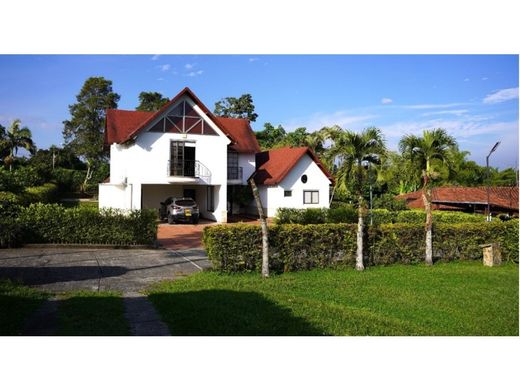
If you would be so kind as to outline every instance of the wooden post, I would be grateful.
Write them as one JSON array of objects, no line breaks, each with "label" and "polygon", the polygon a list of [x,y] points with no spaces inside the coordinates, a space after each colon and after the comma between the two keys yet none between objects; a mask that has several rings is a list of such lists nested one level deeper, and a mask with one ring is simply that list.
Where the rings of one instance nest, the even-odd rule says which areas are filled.
[{"label": "wooden post", "polygon": [[253,176],[249,180],[253,193],[254,198],[256,203],[260,219],[261,224],[262,236],[262,277],[266,278],[269,277],[269,267],[268,244],[268,231],[266,218],[261,201],[258,189],[255,182]]}]

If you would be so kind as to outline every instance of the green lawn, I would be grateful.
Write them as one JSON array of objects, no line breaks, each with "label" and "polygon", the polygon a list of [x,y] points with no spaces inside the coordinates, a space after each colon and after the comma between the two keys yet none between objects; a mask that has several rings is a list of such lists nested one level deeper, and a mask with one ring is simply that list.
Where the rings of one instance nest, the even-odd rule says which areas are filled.
[{"label": "green lawn", "polygon": [[148,291],[149,297],[174,335],[518,335],[518,265],[508,264],[494,268],[488,268],[477,262],[459,262],[455,263],[439,263],[432,267],[421,265],[397,265],[386,267],[372,267],[363,272],[352,270],[318,270],[282,274],[263,280],[256,274],[221,274],[214,272],[203,272],[177,281],[160,283]]},{"label": "green lawn", "polygon": [[123,300],[120,294],[111,292],[92,292],[80,291],[61,296],[58,313],[58,335],[96,336],[129,335],[129,331],[127,322],[124,316],[124,309]]},{"label": "green lawn", "polygon": [[22,285],[8,280],[0,280],[0,336],[13,335],[20,335],[23,329],[25,319],[47,299],[48,294]]}]

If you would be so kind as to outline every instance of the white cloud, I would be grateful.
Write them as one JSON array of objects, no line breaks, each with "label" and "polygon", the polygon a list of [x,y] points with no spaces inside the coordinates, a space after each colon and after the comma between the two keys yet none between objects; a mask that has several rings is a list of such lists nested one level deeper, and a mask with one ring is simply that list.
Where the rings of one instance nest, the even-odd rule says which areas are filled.
[{"label": "white cloud", "polygon": [[464,103],[450,103],[446,104],[425,104],[407,105],[401,106],[402,108],[411,109],[434,109],[449,108],[464,105]]},{"label": "white cloud", "polygon": [[155,55],[151,57],[151,60],[154,61],[158,60],[160,56],[161,55]]},{"label": "white cloud", "polygon": [[390,104],[394,101],[392,99],[388,98],[382,98],[381,100],[381,104]]},{"label": "white cloud", "polygon": [[488,77],[482,77],[481,81],[482,80],[484,81],[489,79],[488,78]]},{"label": "white cloud", "polygon": [[193,68],[194,68],[195,64],[192,64],[188,63],[184,65],[185,69],[189,70]]},{"label": "white cloud", "polygon": [[362,127],[369,125],[368,120],[377,117],[377,115],[352,115],[344,111],[339,111],[332,113],[317,113],[305,118],[295,118],[281,125],[288,131],[291,131],[299,127],[306,127],[308,131],[315,131],[327,126],[337,125],[343,128],[347,128],[355,124]]},{"label": "white cloud", "polygon": [[255,62],[259,60],[259,58],[253,57],[251,58],[249,58],[248,61],[251,62]]},{"label": "white cloud", "polygon": [[193,77],[203,74],[204,71],[203,70],[199,70],[197,71],[193,71],[186,74],[186,76],[191,77]]},{"label": "white cloud", "polygon": [[519,89],[518,87],[514,88],[511,88],[499,90],[493,93],[488,95],[483,99],[483,103],[488,104],[493,104],[502,102],[515,99],[518,99]]},{"label": "white cloud", "polygon": [[170,64],[163,64],[165,65],[161,65],[159,66],[160,70],[164,72],[165,71],[166,71],[170,70],[171,66]]},{"label": "white cloud", "polygon": [[161,77],[156,79],[158,80],[156,81],[162,81],[165,79]]},{"label": "white cloud", "polygon": [[420,115],[422,116],[426,116],[441,115],[453,115],[460,116],[467,113],[469,111],[466,109],[461,109],[459,110],[444,110],[431,112],[427,112]]},{"label": "white cloud", "polygon": [[468,78],[466,78],[462,81],[467,82],[471,80]]}]

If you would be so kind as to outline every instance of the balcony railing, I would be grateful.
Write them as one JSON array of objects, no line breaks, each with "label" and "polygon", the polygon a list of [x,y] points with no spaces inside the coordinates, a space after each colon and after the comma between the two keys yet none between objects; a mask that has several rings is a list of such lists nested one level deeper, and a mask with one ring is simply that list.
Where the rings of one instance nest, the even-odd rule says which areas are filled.
[{"label": "balcony railing", "polygon": [[187,177],[200,178],[206,178],[211,176],[210,170],[204,165],[197,160],[168,160],[168,175],[171,176]]},{"label": "balcony railing", "polygon": [[243,174],[242,167],[232,166],[234,167],[228,167],[227,170],[227,174],[228,180],[242,180]]}]

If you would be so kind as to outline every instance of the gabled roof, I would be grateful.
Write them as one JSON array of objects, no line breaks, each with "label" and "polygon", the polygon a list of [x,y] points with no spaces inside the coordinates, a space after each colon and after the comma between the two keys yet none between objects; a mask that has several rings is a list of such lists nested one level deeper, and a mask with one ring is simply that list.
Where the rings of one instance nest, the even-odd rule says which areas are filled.
[{"label": "gabled roof", "polygon": [[255,153],[261,151],[253,131],[250,126],[248,121],[244,119],[224,118],[215,116],[198,98],[190,89],[186,87],[158,111],[154,112],[129,111],[127,110],[109,109],[106,114],[105,143],[107,145],[114,143],[124,143],[135,137],[140,132],[150,124],[160,117],[176,104],[184,95],[189,96],[199,107],[233,143],[229,146],[238,152],[245,153]]},{"label": "gabled roof", "polygon": [[[432,203],[445,206],[443,207],[462,205],[487,205],[487,187],[437,187],[432,189]],[[518,210],[519,204],[519,192],[518,187],[489,187],[490,197],[490,206],[513,210]],[[422,191],[416,191],[414,192],[397,196],[398,199],[405,199],[409,208],[424,208],[424,204],[422,198]]]},{"label": "gabled roof", "polygon": [[300,147],[294,148],[288,147],[278,148],[262,152],[256,154],[256,170],[253,174],[256,184],[273,185],[279,184],[296,165],[304,155],[308,155],[318,166],[331,182],[333,185],[334,179],[311,149],[307,147]]}]

